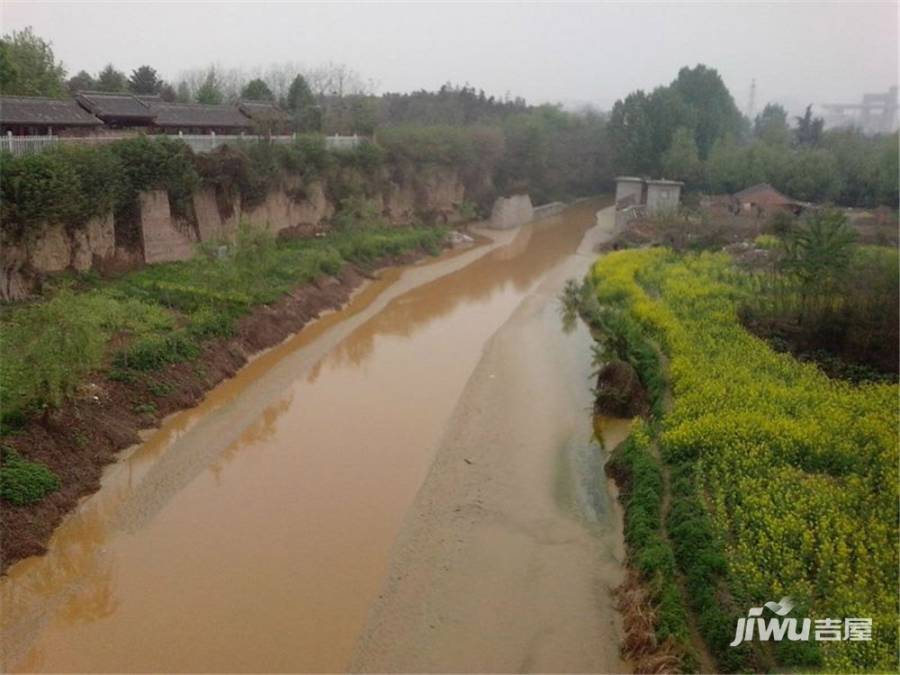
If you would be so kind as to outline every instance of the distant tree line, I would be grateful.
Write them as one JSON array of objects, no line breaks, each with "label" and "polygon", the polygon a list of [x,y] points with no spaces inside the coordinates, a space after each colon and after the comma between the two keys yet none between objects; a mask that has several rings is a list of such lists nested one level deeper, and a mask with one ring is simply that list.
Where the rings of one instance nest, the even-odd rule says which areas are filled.
[{"label": "distant tree line", "polygon": [[733,192],[763,181],[797,199],[855,206],[898,205],[898,134],[869,137],[854,129],[824,130],[823,119],[814,117],[810,106],[790,124],[787,111],[780,104],[770,103],[751,121],[741,114],[716,70],[700,65],[682,69],[670,85],[657,88],[648,94],[640,90],[615,103],[607,126],[611,152],[617,173],[659,176],[684,181],[688,188],[716,193]]},{"label": "distant tree line", "polygon": [[[28,28],[0,38],[0,89],[3,93],[60,97],[87,89],[158,96],[167,101],[219,104],[247,100],[276,102],[292,115],[296,131],[376,136],[396,127],[435,127],[435,145],[448,138],[439,128],[491,128],[489,136],[500,138],[502,158],[497,162],[496,182],[501,189],[529,189],[538,200],[596,192],[610,187],[614,174],[636,174],[683,180],[688,189],[730,193],[763,181],[797,199],[857,206],[898,203],[898,134],[870,138],[855,130],[823,130],[823,121],[812,114],[811,106],[791,123],[784,107],[770,102],[753,121],[742,115],[717,71],[704,65],[682,68],[673,82],[647,93],[639,90],[616,102],[610,114],[566,112],[552,105],[530,106],[522,98],[498,98],[469,86],[442,85],[439,90],[374,95],[374,84],[346,66],[331,63],[312,69],[289,63],[251,70],[208,67],[185,71],[175,83],[164,81],[151,65],[143,65],[127,74],[110,63],[94,76],[82,70],[67,80],[65,67],[55,60],[51,45]],[[409,137],[421,139],[421,131]]]}]

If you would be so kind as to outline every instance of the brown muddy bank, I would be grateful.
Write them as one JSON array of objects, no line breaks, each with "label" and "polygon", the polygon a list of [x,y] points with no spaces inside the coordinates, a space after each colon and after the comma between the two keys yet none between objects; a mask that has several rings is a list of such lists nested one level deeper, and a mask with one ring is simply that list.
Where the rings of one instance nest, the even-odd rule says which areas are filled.
[{"label": "brown muddy bank", "polygon": [[[324,311],[340,308],[371,273],[349,264],[335,277],[326,277],[298,288],[274,303],[256,307],[239,321],[233,337],[210,341],[196,360],[169,365],[160,371],[130,382],[113,380],[100,371],[88,379],[73,399],[48,415],[31,419],[20,432],[3,438],[3,444],[16,450],[27,459],[44,463],[59,476],[62,488],[36,504],[17,506],[4,502],[0,503],[0,572],[4,573],[17,560],[45,553],[48,540],[65,515],[77,505],[80,498],[97,491],[104,466],[116,460],[119,451],[141,441],[139,430],[156,427],[165,416],[195,405],[219,382],[234,375],[254,354],[278,344],[316,318]],[[373,268],[407,264],[426,256],[423,250],[402,255],[386,257],[377,261]]]}]

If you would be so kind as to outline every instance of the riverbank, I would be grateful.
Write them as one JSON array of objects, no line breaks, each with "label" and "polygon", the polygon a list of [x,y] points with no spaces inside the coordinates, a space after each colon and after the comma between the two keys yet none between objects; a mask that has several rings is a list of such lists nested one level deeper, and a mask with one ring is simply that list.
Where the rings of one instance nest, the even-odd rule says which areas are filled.
[{"label": "riverbank", "polygon": [[309,283],[301,284],[273,303],[256,305],[235,321],[227,336],[202,340],[194,356],[156,367],[150,372],[131,371],[118,368],[101,368],[87,374],[60,406],[29,417],[19,429],[2,437],[2,445],[12,449],[28,461],[43,464],[58,477],[60,488],[35,503],[20,505],[0,501],[0,569],[4,573],[17,560],[44,553],[49,538],[64,516],[76,506],[81,498],[98,490],[104,465],[116,461],[119,451],[141,441],[140,431],[158,426],[168,414],[196,405],[212,387],[232,376],[256,354],[279,343],[327,311],[340,308],[376,269],[408,264],[434,252],[417,247],[402,253],[386,254],[364,266],[345,263],[336,275],[320,277]]}]

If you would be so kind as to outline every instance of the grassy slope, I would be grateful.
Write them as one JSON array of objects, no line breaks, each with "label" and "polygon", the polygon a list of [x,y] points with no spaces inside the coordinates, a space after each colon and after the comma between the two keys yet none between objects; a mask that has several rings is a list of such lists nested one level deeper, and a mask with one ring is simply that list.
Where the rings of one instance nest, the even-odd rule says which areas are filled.
[{"label": "grassy slope", "polygon": [[0,331],[3,358],[0,362],[0,393],[6,429],[47,406],[59,405],[89,372],[108,365],[114,377],[128,378],[130,371],[152,370],[196,356],[206,338],[230,335],[237,319],[256,305],[272,302],[295,287],[327,274],[336,274],[346,262],[362,264],[417,249],[437,251],[445,234],[441,229],[416,227],[408,228],[362,228],[333,233],[322,239],[277,243],[269,234],[243,228],[229,254],[221,258],[214,246],[189,261],[147,267],[110,282],[83,278],[79,292],[63,287],[39,302],[5,308]]}]

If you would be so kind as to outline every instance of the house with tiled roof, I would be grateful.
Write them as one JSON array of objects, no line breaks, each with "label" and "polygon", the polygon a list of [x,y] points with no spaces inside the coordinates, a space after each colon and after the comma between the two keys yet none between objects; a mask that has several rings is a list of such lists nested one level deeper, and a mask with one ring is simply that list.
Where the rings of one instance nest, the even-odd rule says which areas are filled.
[{"label": "house with tiled roof", "polygon": [[18,136],[51,135],[89,135],[104,126],[103,121],[71,99],[58,99],[42,97],[12,96],[2,95],[0,99],[0,133]]},{"label": "house with tiled roof", "polygon": [[798,214],[812,205],[792,198],[783,194],[767,183],[760,183],[737,192],[733,196],[742,211],[755,213],[759,215],[780,210],[785,210]]},{"label": "house with tiled roof", "polygon": [[155,115],[149,105],[136,96],[125,92],[119,93],[82,91],[76,94],[75,99],[82,107],[104,122],[107,126],[115,128],[142,126],[149,126],[153,122]]},{"label": "house with tiled roof", "polygon": [[206,134],[213,132],[219,134],[237,134],[243,132],[251,132],[254,128],[253,121],[236,106],[189,103],[176,103],[166,102],[156,97],[139,97],[153,112],[153,127],[165,133]]},{"label": "house with tiled roof", "polygon": [[290,131],[291,117],[273,102],[241,101],[236,105],[215,105],[167,102],[156,96],[135,95],[125,92],[79,91],[72,100],[21,96],[0,96],[0,128],[3,134],[10,133],[15,136],[52,135],[90,135],[110,130],[131,130],[170,134],[205,135],[213,133],[224,135],[247,133],[281,134]]}]

